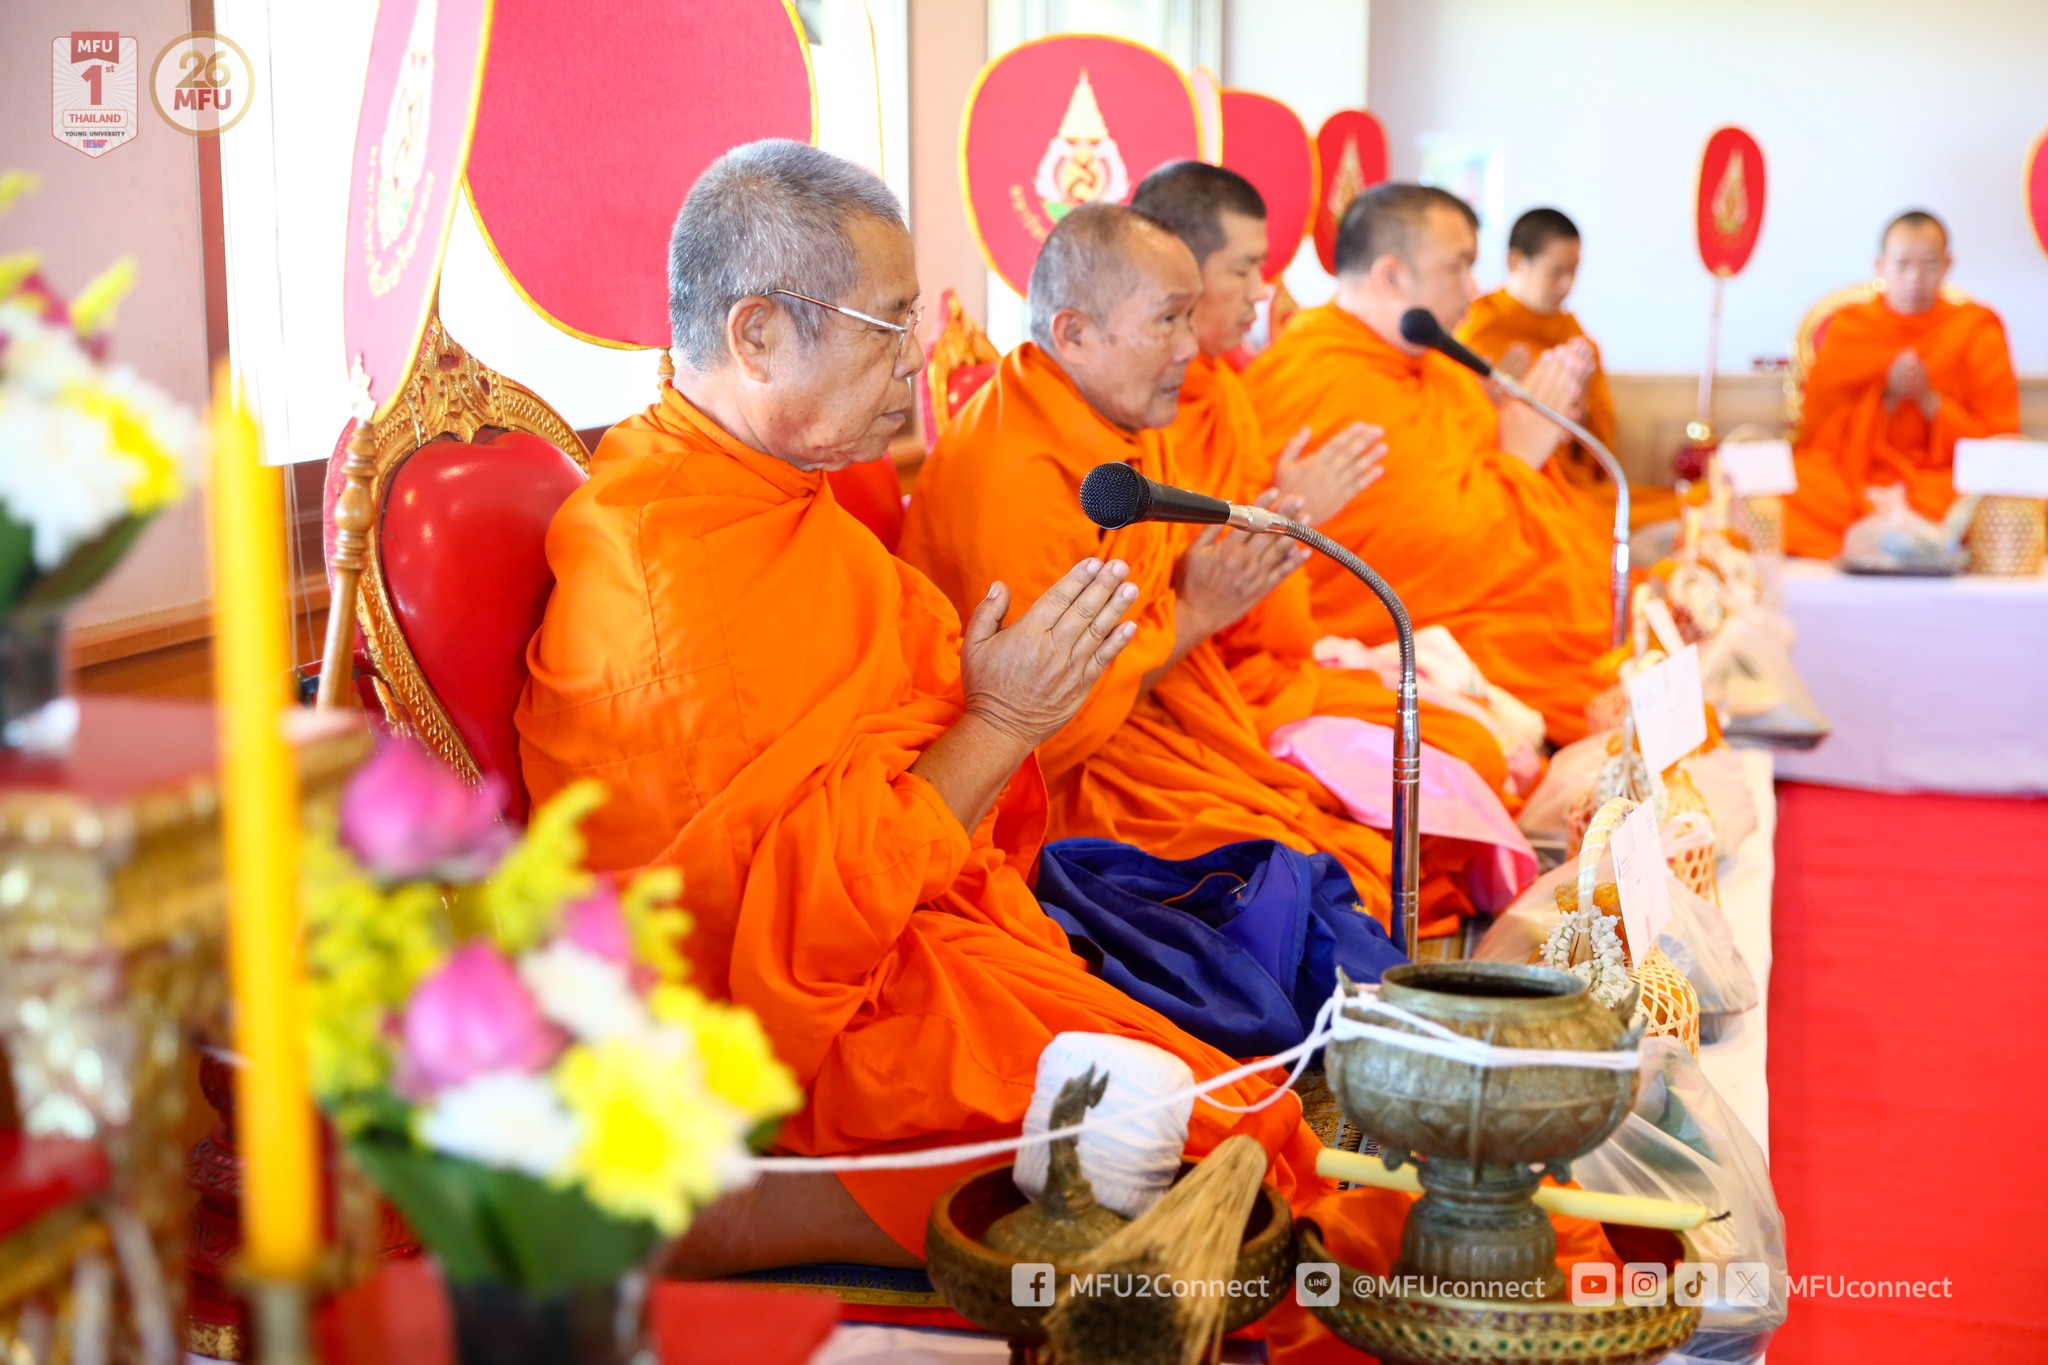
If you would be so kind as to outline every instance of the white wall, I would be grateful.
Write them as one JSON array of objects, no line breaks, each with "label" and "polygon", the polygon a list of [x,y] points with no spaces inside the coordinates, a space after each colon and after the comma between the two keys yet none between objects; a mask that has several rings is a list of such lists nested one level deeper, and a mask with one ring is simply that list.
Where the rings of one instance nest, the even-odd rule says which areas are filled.
[{"label": "white wall", "polygon": [[[1369,0],[1225,0],[1223,81],[1226,86],[1253,90],[1283,101],[1304,121],[1311,138],[1329,116],[1343,109],[1367,107],[1369,19],[1374,8]],[[1297,302],[1311,306],[1326,302],[1334,292],[1334,281],[1320,266],[1312,241],[1305,240],[1283,279]],[[1381,0],[1382,5],[1410,3],[1414,0]]]},{"label": "white wall", "polygon": [[[1415,176],[1422,136],[1452,134],[1497,146],[1504,160],[1507,214],[1550,203],[1572,215],[1586,236],[1586,260],[1572,303],[1617,370],[1696,372],[1704,355],[1711,284],[1697,256],[1692,220],[1698,155],[1713,128],[1734,122],[1756,136],[1768,160],[1768,205],[1751,266],[1727,287],[1721,369],[1745,370],[1753,358],[1786,354],[1797,319],[1820,293],[1868,277],[1879,228],[1901,209],[1925,206],[1946,218],[1955,236],[1955,282],[2003,314],[2021,372],[2048,373],[2048,262],[2031,235],[2021,190],[2024,155],[2048,122],[2048,3],[2038,0],[1381,0],[1371,8],[1370,106],[1388,128],[1393,174]],[[1499,259],[1481,261],[1481,284],[1491,287],[1505,270]],[[1296,34],[1297,52],[1315,51]]]}]

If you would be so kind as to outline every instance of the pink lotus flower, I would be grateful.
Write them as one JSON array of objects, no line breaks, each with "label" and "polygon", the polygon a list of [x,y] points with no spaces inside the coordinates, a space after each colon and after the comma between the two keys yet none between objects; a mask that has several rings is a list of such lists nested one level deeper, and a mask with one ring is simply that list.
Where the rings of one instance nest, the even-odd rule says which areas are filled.
[{"label": "pink lotus flower", "polygon": [[632,958],[632,943],[615,887],[610,878],[600,876],[592,893],[565,908],[561,923],[562,937],[592,955],[617,964],[629,964]]},{"label": "pink lotus flower", "polygon": [[440,969],[417,986],[402,1023],[403,1049],[398,1068],[397,1088],[410,1098],[421,1099],[491,1072],[532,1073],[549,1065],[567,1044],[567,1035],[545,1020],[511,964],[492,944],[478,939],[455,952]]},{"label": "pink lotus flower", "polygon": [[517,837],[501,818],[502,784],[488,779],[480,788],[472,789],[415,741],[394,736],[381,742],[375,756],[352,778],[342,797],[339,821],[340,840],[371,875],[386,884],[425,879],[453,882],[476,882],[489,874]]}]

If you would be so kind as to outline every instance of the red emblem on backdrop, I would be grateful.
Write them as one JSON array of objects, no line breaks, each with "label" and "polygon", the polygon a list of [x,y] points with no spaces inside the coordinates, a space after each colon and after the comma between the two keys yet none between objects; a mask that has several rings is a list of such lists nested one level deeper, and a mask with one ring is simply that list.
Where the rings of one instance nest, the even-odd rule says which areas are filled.
[{"label": "red emblem on backdrop", "polygon": [[1314,139],[1321,173],[1313,227],[1317,255],[1325,270],[1334,274],[1336,235],[1343,213],[1360,192],[1387,180],[1388,155],[1385,131],[1376,118],[1361,109],[1335,113],[1322,126]]},{"label": "red emblem on backdrop", "polygon": [[807,45],[793,10],[781,0],[692,0],[689,4],[559,3],[555,0],[497,0],[495,35],[468,172],[469,191],[483,234],[514,287],[548,322],[585,340],[624,348],[665,347],[672,340],[667,307],[667,245],[676,215],[695,180],[712,161],[735,146],[768,136],[813,141],[816,112]]},{"label": "red emblem on backdrop", "polygon": [[440,263],[470,142],[491,20],[490,0],[385,0],[377,14],[354,151],[343,284],[343,331],[347,363],[367,376],[380,418],[402,391],[431,312]]},{"label": "red emblem on backdrop", "polygon": [[1170,61],[1148,47],[1100,35],[1063,35],[1023,44],[991,62],[981,73],[963,111],[961,137],[962,186],[969,222],[990,266],[1021,296],[1040,246],[1058,220],[1074,208],[1092,202],[1125,203],[1142,177],[1165,162],[1198,158],[1201,149],[1196,106],[1190,84]]},{"label": "red emblem on backdrop", "polygon": [[1766,184],[1764,158],[1756,141],[1743,130],[1731,127],[1719,129],[1710,138],[1702,158],[1697,195],[1697,229],[1701,257],[1709,272],[1726,277],[1736,275],[1747,265],[1757,241],[1764,213]]},{"label": "red emblem on backdrop", "polygon": [[1307,231],[1317,197],[1319,179],[1316,149],[1299,117],[1282,102],[1254,92],[1225,89],[1220,97],[1225,134],[1223,165],[1250,180],[1266,202],[1269,255],[1262,272],[1267,280],[1276,279],[1293,260]]},{"label": "red emblem on backdrop", "polygon": [[2048,252],[2048,133],[2044,133],[2034,144],[2029,155],[2026,172],[2026,187],[2029,218],[2037,240],[2044,252]]}]

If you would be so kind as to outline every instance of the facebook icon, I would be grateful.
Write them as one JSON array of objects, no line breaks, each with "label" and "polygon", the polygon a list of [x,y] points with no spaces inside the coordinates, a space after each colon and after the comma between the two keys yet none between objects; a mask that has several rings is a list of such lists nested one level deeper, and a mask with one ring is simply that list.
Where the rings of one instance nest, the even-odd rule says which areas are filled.
[{"label": "facebook icon", "polygon": [[1053,1304],[1055,1285],[1055,1266],[1050,1263],[1016,1263],[1012,1269],[1012,1303],[1018,1307],[1049,1307]]}]

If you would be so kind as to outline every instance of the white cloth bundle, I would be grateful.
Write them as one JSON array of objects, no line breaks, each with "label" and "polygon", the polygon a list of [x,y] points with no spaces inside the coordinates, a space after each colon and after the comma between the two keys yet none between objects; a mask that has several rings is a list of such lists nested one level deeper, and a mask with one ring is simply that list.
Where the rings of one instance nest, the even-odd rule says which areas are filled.
[{"label": "white cloth bundle", "polygon": [[[1105,1034],[1069,1032],[1056,1035],[1041,1054],[1033,1097],[1022,1126],[1025,1136],[1045,1133],[1061,1087],[1093,1067],[1110,1078],[1102,1099],[1086,1117],[1104,1119],[1163,1096],[1190,1089],[1196,1080],[1186,1062],[1149,1043]],[[1190,1093],[1186,1101],[1109,1127],[1087,1130],[1078,1139],[1078,1157],[1098,1204],[1133,1219],[1151,1206],[1173,1183],[1185,1148],[1194,1099]],[[1041,1197],[1047,1177],[1050,1145],[1036,1142],[1018,1151],[1014,1169],[1015,1185],[1034,1201]]]}]

